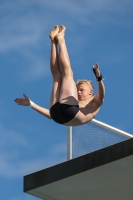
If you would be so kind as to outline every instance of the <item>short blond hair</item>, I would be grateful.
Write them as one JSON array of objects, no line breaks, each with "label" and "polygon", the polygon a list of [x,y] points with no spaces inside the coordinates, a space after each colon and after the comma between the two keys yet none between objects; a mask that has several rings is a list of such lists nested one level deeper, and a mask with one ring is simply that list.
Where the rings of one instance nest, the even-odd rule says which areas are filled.
[{"label": "short blond hair", "polygon": [[76,86],[78,86],[82,84],[88,85],[91,86],[91,87],[93,91],[93,85],[91,80],[79,80],[76,82]]}]

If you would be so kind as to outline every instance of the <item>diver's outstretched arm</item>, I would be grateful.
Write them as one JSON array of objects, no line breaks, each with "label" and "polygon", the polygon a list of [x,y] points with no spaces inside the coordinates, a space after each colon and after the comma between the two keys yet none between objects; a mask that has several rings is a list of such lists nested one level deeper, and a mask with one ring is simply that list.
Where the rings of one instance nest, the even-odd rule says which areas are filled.
[{"label": "diver's outstretched arm", "polygon": [[17,98],[14,100],[18,105],[27,106],[31,106],[31,108],[32,108],[39,113],[50,119],[51,119],[50,112],[49,114],[49,109],[45,108],[42,107],[33,102],[24,94],[23,93],[24,97],[25,98]]},{"label": "diver's outstretched arm", "polygon": [[48,118],[51,119],[51,118],[50,114],[49,109],[42,107],[34,103],[30,106],[34,109],[34,110]]}]

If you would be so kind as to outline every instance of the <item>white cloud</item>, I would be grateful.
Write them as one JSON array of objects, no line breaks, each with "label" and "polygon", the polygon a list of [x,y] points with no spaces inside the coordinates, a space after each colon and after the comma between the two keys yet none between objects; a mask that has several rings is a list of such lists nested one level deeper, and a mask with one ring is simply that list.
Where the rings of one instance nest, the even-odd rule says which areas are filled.
[{"label": "white cloud", "polygon": [[[133,5],[133,1],[131,0],[126,0],[128,1],[122,0],[100,0],[102,1],[96,0],[82,0],[82,2],[80,1],[75,0],[71,1],[72,0],[67,0],[61,1],[63,0],[52,1],[52,4],[51,1],[38,0],[34,0],[37,6],[38,5],[43,8],[47,6],[49,9],[53,8],[53,9],[61,12],[61,11],[70,15],[78,21],[79,21],[80,18],[83,18],[87,16],[87,15],[90,16],[90,15],[94,17],[98,15],[100,12],[100,15],[106,14],[110,14],[110,12],[119,13],[117,14],[122,13],[129,12],[129,9],[131,9]],[[105,22],[107,20],[106,17],[104,18]]]},{"label": "white cloud", "polygon": [[[25,47],[32,47],[36,46],[36,48],[37,48],[40,38],[42,38],[42,35],[45,35],[45,32],[46,24],[44,29],[44,27],[42,27],[42,22],[41,24],[40,19],[35,17],[33,13],[32,16],[29,12],[26,17],[25,15],[24,15],[16,17],[14,20],[11,20],[11,18],[4,19],[0,21],[1,28],[0,41],[1,45],[0,46],[0,51],[5,51],[13,49],[18,49],[20,52],[21,48]],[[4,20],[4,24],[3,22]]]},{"label": "white cloud", "polygon": [[7,148],[11,148],[15,149],[12,147],[28,147],[28,143],[25,137],[20,133],[15,131],[11,131],[7,130],[0,124],[0,149],[7,147]]},{"label": "white cloud", "polygon": [[[76,41],[82,43],[81,48],[84,43],[86,43],[85,38],[79,39],[79,34],[75,34],[78,27],[78,23],[87,26],[91,27],[96,26],[97,22],[103,23],[108,21],[110,23],[117,25],[132,26],[130,22],[125,21],[120,18],[115,17],[114,13],[116,14],[129,12],[133,4],[132,0],[107,0],[109,1],[103,0],[93,0],[95,1],[87,0],[83,0],[81,5],[81,1],[59,0],[55,1],[37,0],[22,1],[12,0],[12,2],[8,0],[1,3],[0,10],[1,15],[0,24],[1,29],[0,36],[0,53],[5,54],[8,52],[14,51],[23,56],[23,60],[27,65],[23,67],[23,71],[20,72],[24,80],[29,81],[33,81],[37,79],[42,77],[47,74],[49,70],[49,66],[48,59],[38,53],[34,50],[40,48],[42,41],[45,43],[46,47],[48,46],[48,35],[52,24],[53,26],[53,17],[57,13],[56,17],[57,21],[60,20],[60,15],[62,15],[62,19],[66,22],[69,21],[69,26],[73,29],[73,33],[71,36],[71,40],[76,43]],[[90,34],[90,36],[88,39],[88,43],[92,39]],[[58,17],[58,13],[60,14]]]},{"label": "white cloud", "polygon": [[[17,160],[19,161],[15,160],[15,161],[11,159],[11,157],[10,158],[2,155],[2,156],[0,155],[1,162],[0,163],[0,176],[11,178],[15,178],[20,177],[26,174],[34,172],[36,169],[36,171],[40,169],[45,165],[44,161],[38,159],[23,161]],[[9,152],[9,156],[12,156],[10,154]]]},{"label": "white cloud", "polygon": [[[24,47],[37,47],[39,42],[43,40],[44,36],[48,31],[52,27],[50,27],[53,22],[52,14],[50,13],[54,12],[64,12],[72,16],[72,19],[82,23],[94,25],[94,19],[105,21],[109,20],[110,22],[111,20],[115,23],[120,20],[115,18],[107,12],[113,12],[120,13],[127,12],[128,10],[133,4],[131,0],[125,1],[123,0],[119,2],[119,0],[115,1],[116,0],[107,0],[109,1],[103,0],[100,1],[96,0],[93,1],[89,0],[82,0],[82,7],[80,1],[64,1],[60,0],[56,1],[45,1],[43,0],[21,1],[12,0],[14,1],[3,2],[1,6],[0,11],[2,15],[0,22],[1,29],[0,40],[1,45],[0,46],[0,51],[5,51],[13,49],[19,49]],[[33,9],[35,5],[38,9]],[[47,8],[51,12],[46,12]],[[90,20],[90,15],[93,17]],[[97,15],[99,16],[98,19]]]},{"label": "white cloud", "polygon": [[[13,49],[18,48],[25,46],[34,46],[38,45],[38,42],[42,40],[42,37],[51,29],[50,25],[53,24],[52,12],[63,12],[69,14],[73,20],[84,22],[86,18],[93,26],[93,21],[98,15],[102,21],[112,20],[114,22],[120,19],[114,19],[113,15],[110,15],[110,11],[117,14],[120,13],[129,12],[129,9],[133,6],[133,2],[130,0],[126,1],[122,0],[121,1],[109,0],[108,1],[104,0],[98,1],[100,0],[93,0],[95,1],[87,0],[82,0],[82,7],[80,1],[64,1],[60,0],[54,1],[48,1],[40,0],[24,1],[20,1],[12,0],[14,1],[3,2],[1,6],[0,11],[2,15],[0,22],[1,29],[0,40],[1,45],[0,46],[0,51]],[[90,20],[90,14],[94,18]],[[33,9],[35,5],[37,9]],[[48,9],[51,12],[45,11]]]},{"label": "white cloud", "polygon": [[[62,159],[64,156],[66,148],[66,144],[51,145],[53,146],[48,148],[50,148],[50,152],[48,151],[46,155],[40,153],[37,155],[32,155],[37,151],[38,147],[38,144],[40,147],[40,142],[36,143],[34,141],[34,146],[33,143],[28,138],[21,133],[13,131],[10,131],[5,128],[1,125],[0,126],[0,139],[1,137],[0,144],[0,175],[1,177],[14,178],[18,178],[30,173],[37,171],[56,164],[62,162]],[[26,152],[28,152],[28,156],[27,154]]]},{"label": "white cloud", "polygon": [[22,71],[19,72],[19,75],[23,77],[21,78],[26,82],[33,81],[39,79],[43,77],[50,72],[49,65],[49,64],[44,56],[39,55],[39,53],[35,53],[31,50],[25,49],[27,50],[21,50],[21,54],[26,61],[27,59],[27,64],[23,66],[22,67]]},{"label": "white cloud", "polygon": [[40,60],[38,56],[34,57],[33,55],[33,59],[32,57],[29,65],[30,66],[25,66],[23,72],[20,73],[20,76],[22,76],[24,81],[26,82],[33,81],[35,80],[43,77],[50,72],[49,68],[49,64],[46,63],[48,62],[45,62],[41,57]]},{"label": "white cloud", "polygon": [[45,168],[50,167],[63,161],[62,160],[62,159],[57,156],[57,157],[52,156],[48,158],[42,158],[44,157],[37,159],[38,158],[27,160],[28,159],[24,159],[20,161],[19,159],[17,160],[11,159],[14,158],[14,155],[9,153],[9,155],[7,156],[4,154],[0,155],[0,161],[1,159],[0,166],[0,175],[1,177],[14,178],[18,178],[23,176]]}]

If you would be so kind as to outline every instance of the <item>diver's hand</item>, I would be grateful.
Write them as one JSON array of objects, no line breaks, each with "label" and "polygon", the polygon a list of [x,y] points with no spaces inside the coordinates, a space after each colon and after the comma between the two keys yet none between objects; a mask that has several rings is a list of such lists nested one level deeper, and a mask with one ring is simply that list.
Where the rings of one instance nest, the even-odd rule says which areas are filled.
[{"label": "diver's hand", "polygon": [[96,77],[96,78],[100,77],[101,73],[100,75],[100,71],[98,63],[96,63],[96,67],[95,68],[93,64],[92,67],[94,73]]},{"label": "diver's hand", "polygon": [[24,94],[23,93],[24,98],[16,98],[14,101],[19,105],[25,106],[29,106],[30,104],[30,99]]}]

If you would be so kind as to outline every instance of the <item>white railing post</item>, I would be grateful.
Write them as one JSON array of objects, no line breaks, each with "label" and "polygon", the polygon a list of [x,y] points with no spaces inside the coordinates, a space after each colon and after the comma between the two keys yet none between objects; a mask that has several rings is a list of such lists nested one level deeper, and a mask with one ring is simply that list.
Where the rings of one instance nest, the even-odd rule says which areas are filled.
[{"label": "white railing post", "polygon": [[68,127],[67,128],[67,160],[73,159],[72,158],[72,127],[70,126]]}]

